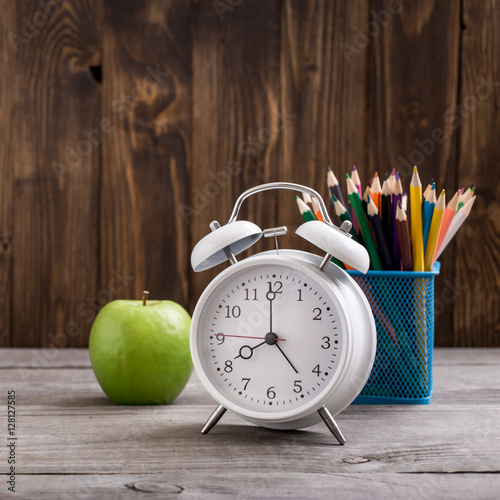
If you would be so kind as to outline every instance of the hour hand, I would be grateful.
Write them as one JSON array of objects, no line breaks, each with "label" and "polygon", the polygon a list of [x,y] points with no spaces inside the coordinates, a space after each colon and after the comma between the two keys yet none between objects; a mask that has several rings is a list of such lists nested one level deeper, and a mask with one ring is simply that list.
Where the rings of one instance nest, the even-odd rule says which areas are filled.
[{"label": "hour hand", "polygon": [[240,357],[243,359],[250,359],[252,356],[255,349],[265,344],[267,342],[265,341],[264,341],[252,347],[247,345],[243,345],[240,349],[239,351],[239,355],[234,358],[235,359],[239,358]]}]

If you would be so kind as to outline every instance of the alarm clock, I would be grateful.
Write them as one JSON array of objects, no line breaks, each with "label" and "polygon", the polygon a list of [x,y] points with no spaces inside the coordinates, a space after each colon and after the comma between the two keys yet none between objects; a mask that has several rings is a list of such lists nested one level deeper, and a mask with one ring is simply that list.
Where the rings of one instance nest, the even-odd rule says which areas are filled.
[{"label": "alarm clock", "polygon": [[[369,267],[369,257],[365,248],[351,239],[349,222],[339,228],[332,223],[322,198],[316,191],[303,185],[281,182],[275,182],[254,187],[241,194],[226,225],[222,226],[216,221],[210,224],[211,232],[197,243],[191,254],[191,266],[197,273],[227,261],[231,265],[214,278],[201,295],[193,313],[190,335],[190,344],[194,367],[202,383],[219,405],[209,418],[201,432],[207,434],[229,408],[249,422],[272,429],[297,429],[323,422],[342,445],[345,439],[334,418],[354,400],[363,387],[372,369],[376,348],[376,329],[370,306],[362,290],[345,271],[332,262],[332,256],[365,274]],[[288,232],[285,226],[261,230],[255,223],[237,219],[242,204],[249,196],[272,189],[285,189],[308,193],[317,203],[323,220],[308,221],[299,226],[296,233],[326,253],[323,257],[299,250],[278,248],[278,237]],[[258,253],[238,262],[236,256],[257,242],[262,236],[274,238],[277,249]]]}]

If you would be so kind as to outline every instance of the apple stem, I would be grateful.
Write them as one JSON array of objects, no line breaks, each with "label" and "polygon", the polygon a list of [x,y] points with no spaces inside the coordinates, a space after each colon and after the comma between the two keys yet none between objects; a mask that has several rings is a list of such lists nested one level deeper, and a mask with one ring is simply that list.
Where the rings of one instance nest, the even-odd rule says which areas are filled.
[{"label": "apple stem", "polygon": [[142,298],[143,302],[143,306],[146,306],[147,304],[147,300],[149,295],[149,291],[143,291],[143,295]]}]

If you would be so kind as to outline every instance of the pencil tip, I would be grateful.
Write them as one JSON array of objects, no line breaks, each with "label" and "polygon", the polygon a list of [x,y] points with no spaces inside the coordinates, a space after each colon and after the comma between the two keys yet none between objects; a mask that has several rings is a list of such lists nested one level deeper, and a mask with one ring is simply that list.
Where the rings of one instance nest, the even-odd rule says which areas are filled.
[{"label": "pencil tip", "polygon": [[400,180],[399,172],[396,172],[395,177],[397,182],[398,181]]},{"label": "pencil tip", "polygon": [[327,165],[327,168],[326,166],[328,172],[331,172],[331,169],[329,165]]},{"label": "pencil tip", "polygon": [[413,173],[418,174],[418,170],[416,164],[413,168]]},{"label": "pencil tip", "polygon": [[350,177],[348,173],[346,173],[346,179],[350,179]]},{"label": "pencil tip", "polygon": [[354,165],[353,164],[352,170],[355,171],[357,170],[356,166]]},{"label": "pencil tip", "polygon": [[338,201],[337,197],[334,195],[331,196],[331,197],[334,203]]}]

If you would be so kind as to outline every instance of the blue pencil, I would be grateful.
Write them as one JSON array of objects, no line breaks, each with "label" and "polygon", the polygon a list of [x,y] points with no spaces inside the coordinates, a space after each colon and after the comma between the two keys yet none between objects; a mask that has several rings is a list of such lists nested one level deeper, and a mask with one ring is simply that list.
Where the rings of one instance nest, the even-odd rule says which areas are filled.
[{"label": "blue pencil", "polygon": [[436,204],[436,199],[435,184],[433,181],[431,188],[428,193],[425,199],[423,206],[422,217],[423,237],[423,241],[424,253],[429,233],[435,204]]}]

